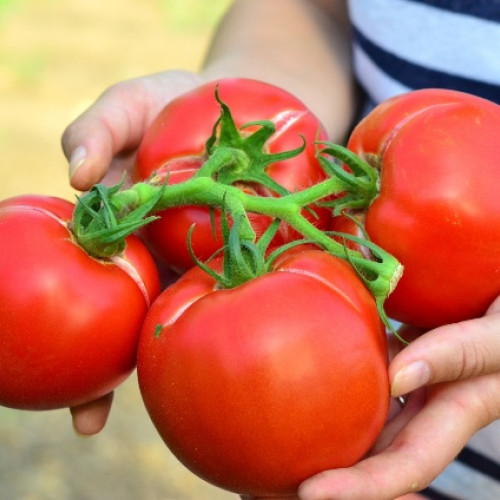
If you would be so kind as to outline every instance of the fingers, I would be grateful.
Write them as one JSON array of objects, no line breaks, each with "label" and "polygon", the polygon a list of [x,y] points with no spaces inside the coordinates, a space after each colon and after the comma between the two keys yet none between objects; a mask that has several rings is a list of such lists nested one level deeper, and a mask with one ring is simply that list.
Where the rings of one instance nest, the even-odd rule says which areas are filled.
[{"label": "fingers", "polygon": [[95,103],[68,126],[62,136],[62,148],[69,162],[69,171],[71,185],[78,190],[86,190],[103,178],[114,159],[128,155],[133,161],[133,154],[140,143],[145,131],[161,108],[172,99],[202,83],[202,76],[186,71],[168,71],[144,77],[128,80],[114,85],[104,92]]},{"label": "fingers", "polygon": [[418,338],[394,357],[389,368],[391,382],[392,396],[404,395],[424,385],[447,381],[460,380],[500,371],[500,298],[492,304],[485,316],[481,318],[441,327],[426,333]]},{"label": "fingers", "polygon": [[76,407],[70,408],[73,422],[73,426],[76,433],[82,436],[88,436],[96,434],[104,428],[110,411],[113,398],[113,391],[96,400]]},{"label": "fingers", "polygon": [[419,491],[427,486],[448,465],[464,446],[477,428],[478,422],[471,418],[467,409],[460,405],[453,395],[448,395],[444,392],[437,391],[420,411],[414,415],[392,440],[389,446],[378,454],[369,457],[350,468],[327,471],[304,482],[299,489],[300,500],[366,500],[390,500],[407,493]]},{"label": "fingers", "polygon": [[426,393],[425,389],[421,389],[410,394],[405,403],[396,416],[388,420],[382,432],[378,438],[377,441],[370,451],[370,455],[374,455],[386,449],[393,441],[396,436],[408,425],[411,420],[423,407],[426,401]]},{"label": "fingers", "polygon": [[142,92],[141,87],[137,81],[133,80],[113,86],[109,89],[85,112],[66,128],[62,137],[62,148],[69,161],[69,173],[72,186],[80,190],[86,190],[104,177],[113,158],[117,153],[135,148],[139,143],[143,134],[145,125],[144,117],[145,109],[142,102]]}]

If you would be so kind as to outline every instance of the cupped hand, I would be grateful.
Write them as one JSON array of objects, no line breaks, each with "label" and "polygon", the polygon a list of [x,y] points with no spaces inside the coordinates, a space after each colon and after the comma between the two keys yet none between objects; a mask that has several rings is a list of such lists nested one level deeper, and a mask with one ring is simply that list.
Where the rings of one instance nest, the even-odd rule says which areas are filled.
[{"label": "cupped hand", "polygon": [[132,167],[136,150],[146,130],[159,111],[170,101],[182,93],[186,92],[204,82],[202,75],[184,71],[168,71],[121,82],[110,87],[85,111],[68,126],[62,136],[62,148],[69,162],[71,186],[82,191],[101,181],[116,184],[122,179],[123,173]]},{"label": "cupped hand", "polygon": [[[425,488],[444,470],[477,431],[500,417],[500,296],[491,306],[484,317],[435,329],[419,337],[394,357],[389,368],[393,396],[409,395],[405,409],[386,426],[369,457],[350,468],[326,471],[304,482],[299,489],[300,500],[389,500]],[[403,336],[411,334],[408,328]]]},{"label": "cupped hand", "polygon": [[[182,93],[186,92],[202,83],[203,79],[200,75],[183,71],[169,71],[118,83],[108,89],[85,111],[66,128],[62,136],[62,148],[69,162],[71,186],[80,190],[87,190],[99,181],[117,185],[122,179],[123,173],[128,171],[133,165],[135,154],[145,131],[157,114],[167,103]],[[99,399],[71,409],[74,429],[79,435],[91,435],[100,432],[106,423],[114,395],[111,393]]]}]

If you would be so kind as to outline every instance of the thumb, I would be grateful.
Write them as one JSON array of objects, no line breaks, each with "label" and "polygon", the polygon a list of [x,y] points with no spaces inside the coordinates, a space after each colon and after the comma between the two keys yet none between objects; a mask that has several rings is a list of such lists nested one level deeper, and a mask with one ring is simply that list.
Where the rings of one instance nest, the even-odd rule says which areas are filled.
[{"label": "thumb", "polygon": [[442,326],[423,334],[397,354],[392,361],[389,368],[392,395],[396,397],[406,394],[422,386],[431,384],[465,379],[500,371],[500,296],[490,307],[484,317],[459,323]]},{"label": "thumb", "polygon": [[132,158],[142,139],[144,133],[156,115],[168,102],[182,93],[192,89],[205,81],[200,75],[184,70],[175,71],[170,70],[164,72],[121,82],[110,87],[99,97],[95,103],[72,122],[63,133],[61,141],[63,150],[70,163],[70,182],[76,189],[85,190],[101,180],[108,170],[112,161],[123,156],[126,160]]}]

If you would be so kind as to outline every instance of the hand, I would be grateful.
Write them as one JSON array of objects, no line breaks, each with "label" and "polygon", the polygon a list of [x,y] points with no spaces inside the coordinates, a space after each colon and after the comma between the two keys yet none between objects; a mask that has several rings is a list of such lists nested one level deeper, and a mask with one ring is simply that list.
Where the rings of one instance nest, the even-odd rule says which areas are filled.
[{"label": "hand", "polygon": [[[202,77],[192,73],[177,71],[169,71],[119,83],[104,92],[94,104],[67,127],[62,136],[62,148],[70,163],[70,182],[75,189],[86,190],[99,181],[116,184],[122,179],[123,173],[132,167],[136,151],[146,129],[156,115],[170,100],[202,83]],[[75,432],[81,435],[90,435],[98,433],[105,425],[112,404],[113,392],[95,401],[71,409]]]},{"label": "hand", "polygon": [[443,471],[476,432],[500,417],[500,296],[491,306],[483,318],[441,327],[422,335],[396,355],[389,367],[393,396],[410,395],[403,411],[388,423],[369,457],[350,468],[326,471],[304,482],[299,489],[300,500],[390,500],[402,495],[425,488]]},{"label": "hand", "polygon": [[62,148],[70,164],[70,182],[73,187],[83,191],[105,178],[104,182],[116,184],[121,180],[123,173],[132,167],[136,151],[146,129],[160,110],[172,99],[204,82],[201,76],[193,73],[181,71],[168,71],[122,82],[112,86],[101,95],[95,103],[66,128],[62,137]]}]

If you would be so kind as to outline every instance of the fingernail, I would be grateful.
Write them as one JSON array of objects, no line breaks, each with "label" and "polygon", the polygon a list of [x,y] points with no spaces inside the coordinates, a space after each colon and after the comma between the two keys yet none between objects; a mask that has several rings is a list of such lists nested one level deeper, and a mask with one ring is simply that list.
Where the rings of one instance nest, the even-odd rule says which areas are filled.
[{"label": "fingernail", "polygon": [[415,361],[399,370],[394,377],[391,387],[391,394],[394,398],[411,392],[416,389],[425,385],[430,379],[431,372],[430,371],[430,367],[426,361]]},{"label": "fingernail", "polygon": [[87,152],[85,146],[78,146],[73,152],[70,158],[69,165],[69,177],[72,178],[78,170],[85,162],[87,156]]}]

